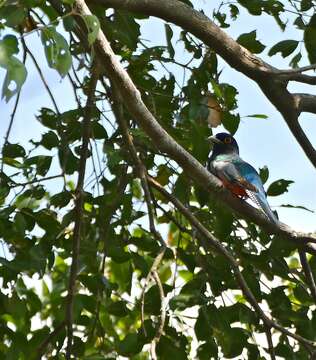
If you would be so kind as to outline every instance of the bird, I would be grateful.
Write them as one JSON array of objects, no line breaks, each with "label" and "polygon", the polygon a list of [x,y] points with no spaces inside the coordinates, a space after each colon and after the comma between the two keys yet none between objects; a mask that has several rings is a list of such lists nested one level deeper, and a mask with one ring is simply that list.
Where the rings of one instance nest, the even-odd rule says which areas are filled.
[{"label": "bird", "polygon": [[207,168],[211,173],[220,179],[225,187],[233,194],[244,199],[249,198],[260,208],[271,222],[275,224],[279,224],[279,220],[270,207],[266,195],[260,176],[253,166],[243,160],[239,155],[239,147],[237,142],[231,134],[227,133],[217,133],[216,135],[208,138],[209,141],[213,143],[213,149],[208,159]]}]

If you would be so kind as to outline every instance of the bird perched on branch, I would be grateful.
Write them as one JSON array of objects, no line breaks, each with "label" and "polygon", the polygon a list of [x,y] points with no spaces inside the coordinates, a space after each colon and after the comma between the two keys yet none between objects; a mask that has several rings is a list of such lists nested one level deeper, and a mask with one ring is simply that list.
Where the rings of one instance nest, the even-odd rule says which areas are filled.
[{"label": "bird perched on branch", "polygon": [[208,170],[220,179],[223,183],[223,185],[235,195],[245,198],[249,198],[257,204],[259,208],[263,211],[270,221],[274,223],[279,223],[278,219],[269,206],[264,188],[260,177],[256,170],[239,156],[239,147],[234,137],[227,133],[219,133],[208,138],[213,144],[213,149],[211,155],[208,160]]}]

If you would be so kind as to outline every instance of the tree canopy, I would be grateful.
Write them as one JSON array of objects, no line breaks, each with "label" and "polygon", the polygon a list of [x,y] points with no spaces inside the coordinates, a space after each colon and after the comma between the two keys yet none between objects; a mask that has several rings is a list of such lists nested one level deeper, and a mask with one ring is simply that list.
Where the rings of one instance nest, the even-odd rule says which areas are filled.
[{"label": "tree canopy", "polygon": [[[310,136],[300,123],[302,113],[316,114],[316,97],[307,85],[316,85],[316,3],[312,0],[247,0],[207,2],[183,0],[8,0],[0,2],[0,61],[3,98],[12,112],[5,121],[7,128],[2,135],[0,173],[0,285],[0,357],[4,359],[171,359],[314,359],[316,355],[316,257],[316,235],[295,231],[290,224],[272,224],[260,210],[224,189],[221,181],[207,171],[205,165],[211,148],[207,140],[217,126],[235,135],[241,123],[238,101],[239,86],[222,79],[228,73],[237,71],[260,88],[262,96],[276,108],[310,165],[316,168],[316,152]],[[284,39],[268,47],[253,27],[236,37],[230,37],[231,25],[264,16],[275,22]],[[22,114],[25,119],[19,139],[11,135],[23,98],[32,98],[40,86],[46,92],[49,102]],[[278,197],[291,189],[292,179],[270,180],[269,167],[262,167],[259,172],[269,197]],[[151,38],[144,38],[144,26],[152,26],[158,20],[165,27],[163,36],[150,32]],[[52,73],[64,87],[57,96],[47,79]],[[246,116],[261,122],[268,117],[263,110]],[[275,61],[279,55],[287,61],[289,68],[278,68]],[[285,204],[286,207],[309,211],[304,205]],[[296,92],[294,83],[302,85],[304,92]]]}]

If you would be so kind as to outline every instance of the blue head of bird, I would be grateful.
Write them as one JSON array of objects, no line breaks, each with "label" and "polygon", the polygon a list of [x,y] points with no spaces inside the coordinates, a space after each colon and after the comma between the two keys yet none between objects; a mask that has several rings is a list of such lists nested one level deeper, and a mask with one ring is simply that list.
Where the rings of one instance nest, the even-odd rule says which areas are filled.
[{"label": "blue head of bird", "polygon": [[221,154],[239,154],[239,148],[236,140],[235,140],[233,136],[227,133],[218,133],[214,136],[212,136],[208,138],[209,141],[213,143],[212,157],[214,157]]}]

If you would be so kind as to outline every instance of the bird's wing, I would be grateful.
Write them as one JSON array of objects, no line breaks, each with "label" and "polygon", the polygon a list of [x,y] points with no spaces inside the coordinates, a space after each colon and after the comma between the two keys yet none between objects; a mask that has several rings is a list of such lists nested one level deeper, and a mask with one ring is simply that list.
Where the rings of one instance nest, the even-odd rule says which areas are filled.
[{"label": "bird's wing", "polygon": [[271,209],[267,200],[265,191],[260,177],[256,170],[252,166],[246,162],[239,158],[234,161],[233,163],[237,171],[243,179],[244,178],[248,182],[254,186],[258,191],[254,192],[249,189],[245,190],[250,199],[260,207],[269,219],[271,221],[275,223],[279,222],[276,216]]},{"label": "bird's wing", "polygon": [[250,182],[239,170],[238,166],[239,160],[242,161],[239,157],[238,159],[225,157],[226,159],[213,161],[208,169],[212,172],[217,176],[223,181],[250,191],[256,193],[258,190],[255,185]]}]

